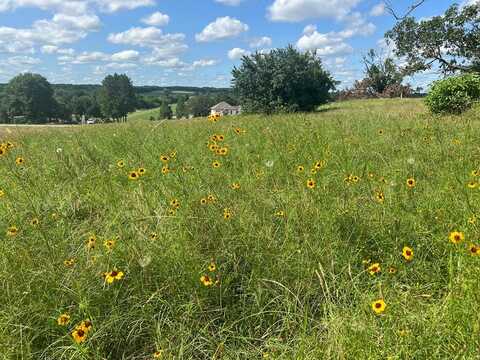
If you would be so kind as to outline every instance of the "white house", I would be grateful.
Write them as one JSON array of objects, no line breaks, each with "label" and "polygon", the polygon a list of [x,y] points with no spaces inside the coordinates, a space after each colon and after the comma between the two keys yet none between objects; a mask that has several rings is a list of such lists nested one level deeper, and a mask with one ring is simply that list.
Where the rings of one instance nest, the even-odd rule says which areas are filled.
[{"label": "white house", "polygon": [[241,112],[241,106],[232,106],[226,102],[220,102],[220,103],[216,105],[211,108],[211,115],[217,115],[217,114],[222,116],[229,115],[239,115]]}]

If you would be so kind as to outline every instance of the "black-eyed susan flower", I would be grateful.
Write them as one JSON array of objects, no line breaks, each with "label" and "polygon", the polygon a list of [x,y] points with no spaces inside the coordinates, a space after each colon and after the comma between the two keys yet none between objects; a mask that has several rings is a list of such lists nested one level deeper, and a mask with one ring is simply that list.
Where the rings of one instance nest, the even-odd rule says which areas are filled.
[{"label": "black-eyed susan flower", "polygon": [[326,166],[326,162],[325,160],[321,160],[316,162],[315,161],[314,168],[314,169],[319,170],[320,170]]},{"label": "black-eyed susan flower", "polygon": [[112,284],[114,281],[118,281],[122,279],[124,277],[124,273],[122,271],[118,271],[115,269],[110,272],[105,272],[103,275],[103,276],[105,280],[108,284]]},{"label": "black-eyed susan flower", "polygon": [[219,161],[215,161],[212,163],[212,167],[216,169],[221,167],[221,163]]},{"label": "black-eyed susan flower", "polygon": [[146,169],[142,167],[137,170],[137,171],[140,176],[141,176],[145,175],[147,171],[146,170]]},{"label": "black-eyed susan flower", "polygon": [[40,222],[38,218],[34,218],[30,221],[30,225],[34,227],[38,226]]},{"label": "black-eyed susan flower", "polygon": [[15,236],[17,235],[19,231],[17,227],[15,225],[11,225],[13,226],[8,227],[7,231],[7,235],[11,237]]},{"label": "black-eyed susan flower", "polygon": [[377,135],[384,135],[384,129],[378,129],[377,133],[379,134]]},{"label": "black-eyed susan flower", "polygon": [[356,175],[352,175],[351,180],[352,183],[358,183],[360,181],[360,177]]},{"label": "black-eyed susan flower", "polygon": [[477,220],[478,219],[476,215],[472,215],[472,216],[468,218],[468,223],[472,225],[476,224]]},{"label": "black-eyed susan flower", "polygon": [[467,187],[470,189],[474,189],[478,188],[480,184],[478,182],[474,181],[470,181],[467,183]]},{"label": "black-eyed susan flower", "polygon": [[408,188],[414,188],[416,185],[416,180],[414,178],[411,178],[407,179],[406,183]]},{"label": "black-eyed susan flower", "polygon": [[214,283],[212,279],[207,275],[204,275],[200,277],[200,281],[205,287],[209,287],[213,285]]},{"label": "black-eyed susan flower", "polygon": [[209,194],[207,197],[208,202],[211,202],[212,203],[216,201],[216,197],[212,194]]},{"label": "black-eyed susan flower", "polygon": [[480,177],[480,170],[476,169],[478,170],[474,170],[471,172],[471,176],[478,177]]},{"label": "black-eyed susan flower", "polygon": [[300,172],[304,172],[305,168],[303,165],[298,165],[296,170],[298,171],[296,172],[302,173]]},{"label": "black-eyed susan flower", "polygon": [[212,272],[216,271],[216,265],[213,261],[209,264],[208,269],[209,270],[207,271]]},{"label": "black-eyed susan flower", "polygon": [[107,250],[108,251],[112,251],[114,248],[116,244],[116,241],[113,239],[109,239],[111,240],[106,240],[104,243],[104,245]]},{"label": "black-eyed susan flower", "polygon": [[16,161],[16,165],[20,165],[19,166],[24,164],[25,162],[24,158],[22,157],[17,157],[15,163]]},{"label": "black-eyed susan flower", "polygon": [[275,216],[280,217],[285,217],[285,212],[281,210],[275,212]]},{"label": "black-eyed susan flower", "polygon": [[219,149],[219,153],[218,154],[222,156],[226,156],[227,155],[229,150],[228,149],[227,147],[223,147]]},{"label": "black-eyed susan flower", "polygon": [[228,220],[232,218],[232,211],[231,213],[230,209],[226,208],[225,210],[224,208],[223,216],[225,220]]},{"label": "black-eyed susan flower", "polygon": [[167,211],[167,213],[168,215],[173,217],[174,216],[176,215],[176,209],[172,209],[174,208],[170,209]]},{"label": "black-eyed susan flower", "polygon": [[0,148],[0,157],[4,156],[7,152],[7,150],[5,148],[1,147]]},{"label": "black-eyed susan flower", "polygon": [[71,335],[74,341],[78,344],[80,344],[86,341],[88,333],[88,332],[83,329],[84,328],[77,327],[72,331]]},{"label": "black-eyed susan flower", "polygon": [[386,304],[383,299],[381,299],[374,301],[371,305],[372,309],[377,315],[382,314],[385,310],[387,305]]},{"label": "black-eyed susan flower", "polygon": [[234,190],[239,190],[241,186],[240,185],[239,183],[232,183],[231,185],[231,189]]},{"label": "black-eyed susan flower", "polygon": [[170,158],[174,159],[175,157],[176,159],[177,153],[176,151],[175,151],[171,151],[170,154]]},{"label": "black-eyed susan flower", "polygon": [[88,250],[92,250],[95,249],[96,245],[96,241],[97,239],[95,235],[90,235],[87,240],[86,245],[86,246]]},{"label": "black-eyed susan flower", "polygon": [[69,324],[71,318],[69,314],[65,313],[63,314],[61,314],[57,319],[57,324],[60,326],[65,326]]},{"label": "black-eyed susan flower", "polygon": [[406,246],[402,248],[402,255],[406,261],[411,261],[413,260],[414,252],[410,247]]},{"label": "black-eyed susan flower", "polygon": [[381,191],[377,191],[375,194],[375,200],[380,203],[384,203],[385,199],[385,196],[383,192]]},{"label": "black-eyed susan flower", "polygon": [[63,261],[63,264],[67,267],[73,267],[75,263],[75,260],[72,258],[68,259],[67,259]]},{"label": "black-eyed susan flower", "polygon": [[465,240],[465,236],[463,232],[455,231],[454,231],[449,234],[449,239],[452,243],[457,244],[458,244],[464,241]]},{"label": "black-eyed susan flower", "polygon": [[480,246],[474,245],[475,244],[470,244],[469,247],[469,251],[470,255],[475,256],[480,256]]},{"label": "black-eyed susan flower", "polygon": [[217,141],[221,142],[225,140],[225,136],[221,134],[220,134],[218,135],[217,136]]},{"label": "black-eyed susan flower", "polygon": [[316,183],[315,180],[311,179],[309,179],[306,184],[307,186],[307,188],[312,189],[314,189],[316,187]]},{"label": "black-eyed susan flower", "polygon": [[162,174],[165,175],[169,173],[170,171],[169,167],[168,166],[168,165],[164,166],[162,168]]},{"label": "black-eyed susan flower", "polygon": [[117,167],[120,168],[124,168],[125,166],[125,162],[124,160],[121,160],[117,161]]},{"label": "black-eyed susan flower", "polygon": [[166,163],[170,160],[169,156],[165,155],[161,155],[160,158],[160,160],[164,163]]},{"label": "black-eyed susan flower", "polygon": [[205,198],[201,198],[203,199],[200,199],[200,204],[202,205],[206,205],[208,202],[209,201]]},{"label": "black-eyed susan flower", "polygon": [[151,240],[156,240],[158,236],[157,233],[153,232],[149,234],[151,235],[149,236]]},{"label": "black-eyed susan flower", "polygon": [[128,175],[128,179],[134,181],[139,179],[140,177],[140,175],[138,171],[131,171]]},{"label": "black-eyed susan flower", "polygon": [[394,275],[392,274],[396,274],[397,270],[396,267],[392,266],[388,268],[388,273]]},{"label": "black-eyed susan flower", "polygon": [[381,267],[379,263],[374,263],[369,266],[368,269],[369,274],[373,276],[374,275],[379,274],[377,273],[381,272]]},{"label": "black-eyed susan flower", "polygon": [[237,127],[234,129],[234,131],[237,135],[241,135],[243,132],[243,130],[241,128]]},{"label": "black-eyed susan flower", "polygon": [[161,359],[162,355],[163,355],[163,351],[162,350],[158,350],[153,353],[153,358],[156,359]]},{"label": "black-eyed susan flower", "polygon": [[180,201],[177,199],[172,199],[170,202],[170,206],[174,209],[178,209],[180,206]]}]

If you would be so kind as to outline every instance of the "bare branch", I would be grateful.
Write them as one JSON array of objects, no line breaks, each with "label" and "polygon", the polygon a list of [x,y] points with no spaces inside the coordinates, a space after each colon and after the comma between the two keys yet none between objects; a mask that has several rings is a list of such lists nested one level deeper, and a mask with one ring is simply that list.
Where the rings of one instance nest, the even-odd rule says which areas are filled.
[{"label": "bare branch", "polygon": [[419,7],[424,3],[427,1],[425,0],[415,0],[414,2],[407,10],[402,16],[398,13],[397,13],[393,6],[391,1],[389,0],[384,0],[385,7],[388,12],[398,21],[400,21],[406,18],[411,14]]}]

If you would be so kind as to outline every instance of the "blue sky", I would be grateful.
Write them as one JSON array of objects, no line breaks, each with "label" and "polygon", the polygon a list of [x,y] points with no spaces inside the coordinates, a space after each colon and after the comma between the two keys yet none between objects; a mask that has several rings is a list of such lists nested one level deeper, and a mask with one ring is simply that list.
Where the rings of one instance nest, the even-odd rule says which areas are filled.
[{"label": "blue sky", "polygon": [[[343,88],[362,76],[361,56],[371,48],[383,49],[386,54],[389,50],[381,41],[385,32],[393,26],[395,20],[384,9],[381,0],[0,0],[0,82],[6,82],[18,73],[30,71],[40,73],[53,83],[99,83],[107,74],[115,72],[127,73],[137,85],[156,85],[229,86],[231,69],[243,54],[255,51],[263,51],[292,44],[302,51],[315,50],[336,79],[341,80]],[[422,18],[441,14],[454,1],[440,0],[429,0],[413,14]],[[435,71],[409,79],[413,84],[423,86],[439,76]],[[394,0],[395,7],[401,12],[414,0]]]}]

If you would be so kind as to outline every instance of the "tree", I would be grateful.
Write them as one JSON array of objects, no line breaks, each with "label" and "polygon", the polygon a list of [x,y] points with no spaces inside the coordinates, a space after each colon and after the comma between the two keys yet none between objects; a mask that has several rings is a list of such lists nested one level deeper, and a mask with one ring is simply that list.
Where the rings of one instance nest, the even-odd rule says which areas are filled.
[{"label": "tree", "polygon": [[102,86],[99,97],[101,110],[104,116],[115,121],[127,121],[127,114],[135,109],[135,93],[134,88],[130,79],[126,74],[115,74],[113,75],[108,75],[102,82]]},{"label": "tree", "polygon": [[8,112],[13,116],[25,116],[27,120],[40,123],[45,122],[53,115],[55,104],[53,96],[54,92],[49,82],[41,75],[29,73],[25,73],[14,77],[8,84],[5,91],[7,94],[7,104]]},{"label": "tree", "polygon": [[188,117],[188,110],[186,105],[186,101],[184,97],[179,97],[176,108],[176,115],[177,119],[180,119],[184,117]]},{"label": "tree", "polygon": [[241,66],[232,70],[234,89],[238,95],[244,111],[249,112],[270,113],[288,111],[312,111],[319,105],[327,102],[330,97],[330,91],[335,89],[336,83],[328,72],[324,70],[320,59],[312,52],[301,53],[289,45],[286,49],[276,49],[266,54],[258,52],[252,55],[243,57]]},{"label": "tree", "polygon": [[159,113],[159,120],[167,119],[171,119],[173,115],[173,113],[171,108],[169,104],[165,101],[163,101],[160,108]]},{"label": "tree", "polygon": [[395,63],[393,59],[389,58],[382,58],[373,48],[363,58],[365,69],[365,79],[367,86],[367,90],[372,93],[381,94],[388,88],[401,83],[404,77],[402,73]]},{"label": "tree", "polygon": [[197,96],[193,96],[187,101],[186,105],[189,113],[196,117],[206,116],[210,114],[210,109],[214,104],[213,100],[209,97],[204,95],[199,95]]},{"label": "tree", "polygon": [[454,3],[442,16],[436,16],[430,19],[417,22],[413,17],[408,17],[397,23],[395,27],[385,35],[388,42],[392,42],[395,46],[395,54],[400,57],[406,57],[407,65],[404,70],[407,75],[430,69],[436,63],[444,73],[465,72],[480,72],[480,5],[472,5],[461,8]]},{"label": "tree", "polygon": [[75,97],[73,99],[73,113],[79,116],[83,116],[87,114],[88,110],[90,109],[92,105],[92,101],[90,97],[86,95],[81,95],[83,96]]}]

